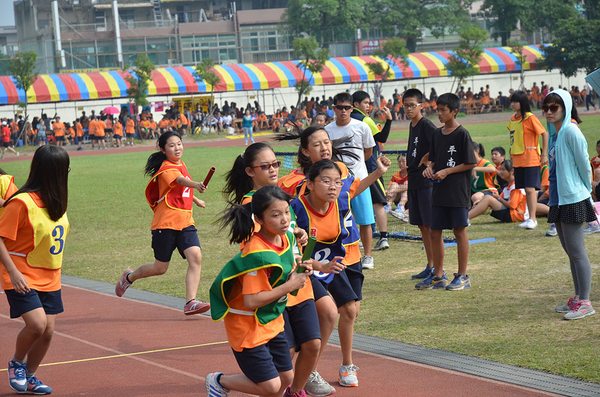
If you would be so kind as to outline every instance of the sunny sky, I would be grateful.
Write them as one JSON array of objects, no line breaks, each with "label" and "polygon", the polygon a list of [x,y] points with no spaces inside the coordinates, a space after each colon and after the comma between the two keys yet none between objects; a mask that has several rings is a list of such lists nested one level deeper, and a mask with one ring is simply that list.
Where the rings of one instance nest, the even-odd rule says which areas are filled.
[{"label": "sunny sky", "polygon": [[0,0],[0,10],[2,10],[2,16],[0,19],[0,26],[14,26],[14,15],[13,6],[14,0]]}]

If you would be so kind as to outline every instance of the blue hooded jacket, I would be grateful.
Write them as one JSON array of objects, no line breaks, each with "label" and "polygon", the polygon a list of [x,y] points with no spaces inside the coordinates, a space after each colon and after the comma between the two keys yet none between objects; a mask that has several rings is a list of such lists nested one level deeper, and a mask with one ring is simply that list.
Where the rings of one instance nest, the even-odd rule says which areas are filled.
[{"label": "blue hooded jacket", "polygon": [[549,206],[573,204],[590,198],[591,186],[591,169],[586,139],[576,123],[570,119],[573,105],[571,95],[565,90],[559,89],[551,92],[560,96],[564,104],[565,116],[558,133],[553,123],[547,123],[550,140],[548,156],[549,162]]}]

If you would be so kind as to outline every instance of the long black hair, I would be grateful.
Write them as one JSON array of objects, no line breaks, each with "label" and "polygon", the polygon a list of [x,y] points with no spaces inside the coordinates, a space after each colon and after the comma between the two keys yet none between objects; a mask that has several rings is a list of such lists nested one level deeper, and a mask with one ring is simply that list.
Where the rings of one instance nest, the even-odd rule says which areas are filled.
[{"label": "long black hair", "polygon": [[272,150],[272,148],[269,144],[262,142],[257,142],[247,147],[244,153],[236,157],[232,168],[225,176],[226,182],[222,192],[226,199],[231,203],[240,203],[245,195],[253,189],[254,185],[252,178],[246,173],[246,167],[251,167],[260,152],[266,149]]},{"label": "long black hair", "polygon": [[6,201],[8,201],[20,193],[25,193],[38,192],[46,206],[49,216],[53,221],[57,221],[63,216],[67,209],[68,201],[68,175],[70,168],[70,159],[66,150],[61,147],[52,145],[45,145],[38,148],[35,152],[31,163],[29,177],[23,186]]},{"label": "long black hair", "polygon": [[309,180],[314,182],[317,177],[321,175],[322,171],[328,169],[334,169],[339,172],[340,176],[342,175],[342,171],[336,163],[328,159],[323,159],[313,164],[307,176]]},{"label": "long black hair", "polygon": [[485,156],[485,150],[483,144],[472,141],[472,149],[478,151],[480,158],[484,158]]},{"label": "long black hair", "polygon": [[531,112],[531,109],[528,97],[526,92],[519,90],[517,90],[511,95],[510,100],[512,102],[516,102],[520,104],[521,122],[525,119],[525,115],[527,112]]},{"label": "long black hair", "polygon": [[252,202],[244,205],[238,204],[232,204],[222,212],[224,213],[218,221],[221,226],[221,230],[229,226],[230,244],[236,243],[238,244],[248,240],[254,231],[254,222],[252,215],[256,218],[263,219],[263,214],[274,201],[279,200],[288,202],[293,198],[276,186],[265,186],[255,192],[253,196]]},{"label": "long black hair", "polygon": [[[166,154],[161,150],[160,150],[150,155],[145,166],[144,170],[144,174],[148,176],[153,176],[160,168],[162,164],[167,158]],[[174,136],[178,137],[181,141],[181,136],[179,133],[172,131],[168,131],[159,136],[157,143],[157,147],[164,150],[166,146],[168,139]]]},{"label": "long black hair", "polygon": [[[566,108],[563,100],[561,96],[555,93],[549,93],[544,99],[543,104],[545,105],[552,104],[556,104],[561,105],[565,112],[565,118],[567,117],[566,112]],[[574,103],[572,103],[570,119],[573,119],[579,124],[583,123],[578,114],[576,107]]]}]

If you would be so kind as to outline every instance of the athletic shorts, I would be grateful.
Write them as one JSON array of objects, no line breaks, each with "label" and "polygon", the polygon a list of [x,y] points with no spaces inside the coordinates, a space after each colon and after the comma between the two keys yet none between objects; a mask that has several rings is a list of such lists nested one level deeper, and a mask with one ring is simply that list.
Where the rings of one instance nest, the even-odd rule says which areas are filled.
[{"label": "athletic shorts", "polygon": [[349,266],[338,274],[335,274],[331,282],[325,286],[333,298],[338,308],[351,301],[358,301],[362,300],[362,287],[364,279],[361,262],[356,263],[356,264]]},{"label": "athletic shorts", "polygon": [[387,204],[387,200],[385,192],[384,183],[382,176],[370,186],[371,198],[373,204]]},{"label": "athletic shorts", "polygon": [[129,138],[134,138],[134,135],[136,134],[132,133],[126,133],[126,137]]},{"label": "athletic shorts", "polygon": [[407,207],[409,210],[410,225],[427,226],[431,225],[431,205],[432,187],[424,189],[408,190],[408,198]]},{"label": "athletic shorts", "polygon": [[370,189],[367,189],[351,200],[351,205],[352,211],[355,221],[357,225],[370,225],[375,223],[374,213],[373,208],[373,203],[371,197]]},{"label": "athletic shorts", "polygon": [[115,135],[117,134],[113,135],[113,139],[122,139],[122,136],[120,135]]},{"label": "athletic shorts", "polygon": [[60,141],[64,141],[65,139],[65,137],[63,136],[55,136],[55,138],[57,142]]},{"label": "athletic shorts", "polygon": [[514,172],[515,188],[519,189],[524,188],[532,187],[537,190],[541,190],[540,173],[540,168],[538,165],[533,167],[514,167]]},{"label": "athletic shorts", "polygon": [[510,210],[504,205],[503,205],[501,210],[491,212],[491,216],[500,221],[504,223],[511,223],[513,222],[511,217]]},{"label": "athletic shorts", "polygon": [[152,230],[152,247],[154,251],[155,259],[162,262],[170,262],[173,251],[177,248],[182,258],[186,259],[184,252],[187,248],[196,246],[200,248],[200,244],[196,228],[192,225],[180,231],[169,229],[160,229]]},{"label": "athletic shorts", "polygon": [[285,327],[284,331],[289,348],[295,347],[295,351],[300,351],[303,343],[316,339],[321,339],[317,310],[313,299],[309,299],[294,306],[286,307],[284,313]]},{"label": "athletic shorts", "polygon": [[61,290],[49,292],[44,292],[31,289],[28,293],[22,294],[13,290],[6,290],[5,292],[10,308],[10,318],[17,318],[26,313],[42,307],[47,315],[53,315],[61,313],[64,311],[61,295]]},{"label": "athletic shorts", "polygon": [[312,275],[311,274],[310,279],[312,285],[315,303],[319,300],[324,297],[328,297],[330,295],[329,294],[326,289],[323,285],[317,278]]},{"label": "athletic shorts", "polygon": [[460,227],[466,227],[468,224],[468,208],[456,207],[432,206],[432,222],[430,226],[431,229],[436,230],[452,229]]},{"label": "athletic shorts", "polygon": [[283,331],[267,343],[250,349],[243,349],[240,353],[232,349],[237,362],[243,373],[254,383],[259,383],[279,377],[279,372],[289,371],[293,369],[288,344]]},{"label": "athletic shorts", "polygon": [[11,142],[3,142],[2,144],[4,148],[7,148],[11,146],[10,143]]},{"label": "athletic shorts", "polygon": [[106,128],[105,130],[105,134],[108,135],[113,132],[113,129],[111,128]]}]

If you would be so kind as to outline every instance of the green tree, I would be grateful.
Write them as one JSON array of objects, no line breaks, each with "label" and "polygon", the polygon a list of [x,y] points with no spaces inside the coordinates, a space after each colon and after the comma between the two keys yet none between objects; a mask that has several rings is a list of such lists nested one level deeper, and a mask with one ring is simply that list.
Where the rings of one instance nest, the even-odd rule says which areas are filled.
[{"label": "green tree", "polygon": [[15,54],[10,60],[8,66],[9,75],[14,79],[17,89],[25,90],[25,102],[18,105],[24,109],[25,119],[27,119],[27,104],[28,102],[27,93],[37,79],[39,74],[35,71],[36,67],[37,55],[34,51],[28,51]]},{"label": "green tree", "polygon": [[383,81],[388,80],[392,66],[396,61],[400,60],[403,65],[408,69],[408,57],[410,53],[406,46],[405,40],[398,38],[392,38],[383,44],[382,49],[374,51],[374,56],[376,56],[386,63],[386,67],[380,62],[368,62],[366,65],[372,73],[376,75],[377,81],[375,91],[374,100],[377,106],[379,106],[380,95],[382,90]]},{"label": "green tree", "polygon": [[314,36],[323,48],[327,48],[329,43],[341,39],[353,39],[357,27],[365,28],[369,21],[365,12],[368,0],[289,0],[285,11],[282,17],[282,22],[293,37],[305,37]]},{"label": "green tree", "polygon": [[[155,64],[150,60],[146,54],[139,54],[134,63],[135,69],[134,67],[135,77],[129,73],[126,79],[130,86],[126,91],[129,97],[130,101],[136,105],[136,108],[147,106],[149,103],[147,98],[148,94],[149,81],[151,80],[151,75],[155,68]],[[137,123],[137,118],[134,118],[136,131],[139,131],[139,126]],[[123,70],[126,71],[129,69],[129,65],[125,65]],[[140,139],[142,136],[140,133]]]},{"label": "green tree", "polygon": [[[297,57],[300,59],[297,66],[303,73],[303,79],[296,81],[295,88],[298,93],[298,100],[295,108],[298,110],[303,96],[309,95],[312,89],[312,85],[311,82],[314,82],[314,74],[319,73],[323,70],[325,63],[329,58],[329,50],[326,48],[319,48],[319,44],[314,37],[309,37],[305,38],[295,38],[292,43],[293,48]],[[307,78],[307,71],[311,73],[311,77]]]},{"label": "green tree", "polygon": [[9,66],[10,58],[11,57],[3,54],[0,54],[0,76],[3,76],[10,75]]},{"label": "green tree", "polygon": [[214,104],[214,87],[221,82],[221,78],[214,70],[214,60],[210,58],[204,58],[201,63],[197,64],[195,68],[197,74],[196,81],[203,81],[205,84],[210,85],[211,103],[211,109],[207,109],[212,115]]},{"label": "green tree", "polygon": [[524,76],[525,78],[523,66],[527,61],[527,59],[523,52],[523,45],[521,40],[509,39],[507,44],[510,48],[511,53],[517,58],[516,64],[521,67],[520,72],[520,84],[519,89],[526,91],[524,83]]},{"label": "green tree", "polygon": [[478,64],[481,58],[483,51],[483,44],[487,39],[487,32],[473,25],[469,25],[459,31],[459,44],[458,48],[454,49],[454,54],[449,57],[449,61],[446,65],[447,70],[451,73],[454,79],[451,91],[454,89],[454,84],[458,83],[456,91],[458,91],[461,81],[479,73],[479,69]]}]

